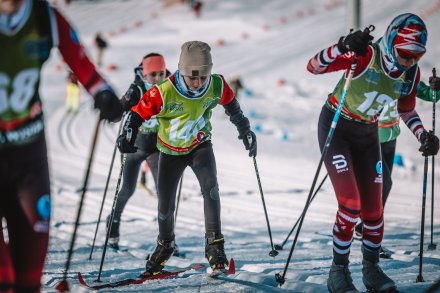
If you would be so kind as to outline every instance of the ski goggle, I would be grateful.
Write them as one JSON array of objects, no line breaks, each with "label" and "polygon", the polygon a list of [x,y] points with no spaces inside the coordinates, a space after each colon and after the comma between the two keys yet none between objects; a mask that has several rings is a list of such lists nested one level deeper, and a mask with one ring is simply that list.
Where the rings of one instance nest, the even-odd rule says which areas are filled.
[{"label": "ski goggle", "polygon": [[420,59],[425,53],[425,51],[411,51],[398,48],[396,48],[397,53],[399,56],[400,57],[404,59]]}]

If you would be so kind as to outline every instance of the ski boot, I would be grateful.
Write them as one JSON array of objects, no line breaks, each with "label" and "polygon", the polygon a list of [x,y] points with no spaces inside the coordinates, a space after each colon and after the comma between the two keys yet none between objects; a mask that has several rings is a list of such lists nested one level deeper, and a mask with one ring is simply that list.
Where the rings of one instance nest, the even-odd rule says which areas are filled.
[{"label": "ski boot", "polygon": [[333,261],[330,269],[329,276],[327,282],[327,287],[330,293],[354,293],[359,292],[353,284],[353,280],[352,280],[350,271],[349,270],[348,265],[336,265]]},{"label": "ski boot", "polygon": [[398,292],[394,281],[389,278],[382,270],[379,266],[377,262],[372,262],[364,259],[362,262],[363,267],[362,270],[363,277],[362,279],[365,286],[369,292],[388,293]]},{"label": "ski boot", "polygon": [[213,271],[218,270],[224,270],[228,267],[229,263],[224,250],[224,238],[222,234],[213,232],[211,233],[207,233],[206,236],[205,256],[208,260],[209,264]]},{"label": "ski boot", "polygon": [[148,257],[146,265],[146,272],[143,274],[154,275],[159,274],[164,267],[166,263],[172,255],[174,251],[175,246],[175,242],[174,238],[168,241],[162,240],[158,237],[157,240],[157,245],[155,250],[152,255]]},{"label": "ski boot", "polygon": [[177,256],[178,257],[182,256],[182,255],[177,244],[178,243],[175,243],[174,248],[173,256]]},{"label": "ski boot", "polygon": [[[112,223],[108,240],[108,243],[111,248],[115,250],[119,250],[119,232],[120,220],[114,218]],[[111,215],[110,214],[107,218],[106,223],[107,229],[109,228]]]},{"label": "ski boot", "polygon": [[379,255],[380,258],[391,259],[394,252],[381,246],[380,252]]}]

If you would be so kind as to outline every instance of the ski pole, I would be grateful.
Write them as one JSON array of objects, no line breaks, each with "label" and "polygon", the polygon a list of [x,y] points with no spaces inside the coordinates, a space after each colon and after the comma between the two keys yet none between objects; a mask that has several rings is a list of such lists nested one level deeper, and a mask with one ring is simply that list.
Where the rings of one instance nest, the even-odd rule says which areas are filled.
[{"label": "ski pole", "polygon": [[[279,251],[279,250],[283,250],[284,245],[285,245],[293,232],[298,224],[300,220],[301,216],[300,216],[290,231],[285,239],[282,244],[277,244],[275,245],[275,249]],[[313,196],[310,201],[312,202],[315,197],[326,180],[328,176],[328,173],[327,173],[317,188],[313,195]]]},{"label": "ski pole", "polygon": [[268,254],[272,257],[274,257],[278,255],[278,251],[274,249],[273,241],[272,240],[272,235],[269,220],[267,211],[264,198],[261,182],[257,165],[256,158],[257,157],[253,156],[253,161],[257,179],[260,193],[264,210],[267,225],[270,241],[271,246],[272,250]]},{"label": "ski pole", "polygon": [[[308,197],[301,216],[298,228],[296,232],[294,240],[292,244],[286,264],[282,276],[279,272],[275,276],[276,281],[277,281],[281,287],[285,281],[285,276],[299,235],[303,222],[305,215],[310,204],[312,195],[325,157],[329,148],[333,135],[335,129],[338,122],[339,118],[346,95],[347,92],[358,61],[358,56],[356,55],[352,64],[348,75],[346,79],[345,83],[339,103],[334,115],[332,123],[327,136],[321,156],[312,184]],[[366,28],[365,31],[370,32],[374,30],[374,26],[370,24],[370,27]]]},{"label": "ski pole", "polygon": [[183,172],[179,182],[179,188],[178,192],[176,208],[175,212],[174,221],[174,225],[176,225],[178,210],[180,201],[181,193],[183,182]]},{"label": "ski pole", "polygon": [[81,215],[83,204],[87,190],[89,177],[90,173],[96,145],[101,123],[101,118],[99,118],[96,124],[90,152],[82,189],[82,193],[78,208],[76,219],[68,253],[68,256],[66,261],[65,268],[63,274],[63,279],[54,287],[60,292],[65,292],[69,291],[69,285],[67,280],[67,276],[69,269],[75,243],[77,231]]},{"label": "ski pole", "polygon": [[419,264],[419,273],[416,279],[416,282],[424,282],[424,279],[422,275],[423,250],[424,235],[425,215],[426,194],[427,186],[428,161],[428,157],[426,155],[424,162],[424,167],[423,188],[422,206],[421,225],[421,232],[420,243]]},{"label": "ski pole", "polygon": [[109,237],[113,222],[115,211],[116,206],[119,194],[119,191],[122,177],[126,161],[127,155],[125,152],[122,157],[121,165],[117,183],[115,193],[114,199],[113,201],[111,214],[109,224],[108,224],[106,236],[101,260],[97,279],[94,281],[98,282],[101,282],[100,278],[101,276],[104,261]]},{"label": "ski pole", "polygon": [[[113,152],[110,166],[107,178],[105,187],[102,201],[98,218],[95,231],[92,245],[89,257],[89,261],[90,259],[91,261],[94,248],[98,230],[101,219],[103,208],[105,201],[108,188],[113,168],[114,161],[117,149],[117,144],[115,143]],[[122,118],[120,123],[119,128],[117,133],[120,134],[122,127],[124,119]]]},{"label": "ski pole", "polygon": [[[430,243],[428,246],[428,250],[434,250],[436,249],[436,245],[433,241],[433,237],[434,231],[433,233],[434,223],[434,196],[435,174],[435,156],[432,156],[432,168],[431,177],[432,181],[431,186],[431,230]],[[435,136],[435,130],[436,102],[437,98],[436,95],[436,91],[432,91],[433,104],[432,115],[432,124],[433,122],[432,131]],[[433,78],[436,78],[436,70],[434,67],[432,70]]]}]

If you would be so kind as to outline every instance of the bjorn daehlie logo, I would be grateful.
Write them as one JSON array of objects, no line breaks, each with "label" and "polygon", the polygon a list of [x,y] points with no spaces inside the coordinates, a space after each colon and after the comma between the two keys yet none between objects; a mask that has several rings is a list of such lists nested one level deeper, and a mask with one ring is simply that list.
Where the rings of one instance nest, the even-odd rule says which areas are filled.
[{"label": "bjorn daehlie logo", "polygon": [[333,155],[333,159],[332,163],[335,167],[338,173],[340,173],[348,170],[347,164],[348,165],[346,160],[344,156],[342,155],[335,155],[334,157]]}]

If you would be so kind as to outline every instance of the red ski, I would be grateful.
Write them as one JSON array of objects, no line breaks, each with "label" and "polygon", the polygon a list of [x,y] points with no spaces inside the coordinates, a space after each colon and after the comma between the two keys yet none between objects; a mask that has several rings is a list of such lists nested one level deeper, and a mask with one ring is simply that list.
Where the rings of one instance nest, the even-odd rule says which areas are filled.
[{"label": "red ski", "polygon": [[88,288],[96,290],[106,288],[111,288],[131,285],[134,284],[140,284],[145,282],[149,280],[164,279],[174,277],[184,272],[192,270],[198,270],[203,269],[206,265],[197,263],[198,264],[193,264],[187,267],[179,269],[175,271],[167,271],[163,270],[159,273],[155,275],[141,275],[135,278],[128,278],[117,281],[98,284],[87,284],[80,272],[78,272],[78,279],[81,285],[88,287]]}]

